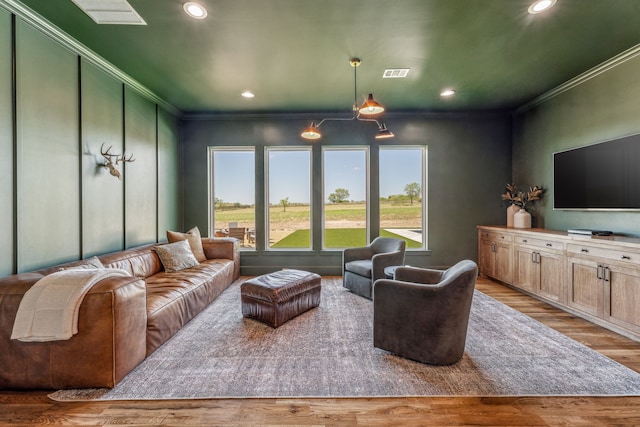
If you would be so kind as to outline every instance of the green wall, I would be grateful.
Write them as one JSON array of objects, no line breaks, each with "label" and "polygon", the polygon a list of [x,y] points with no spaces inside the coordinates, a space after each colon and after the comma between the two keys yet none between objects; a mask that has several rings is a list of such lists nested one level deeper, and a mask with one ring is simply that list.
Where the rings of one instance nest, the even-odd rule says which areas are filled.
[{"label": "green wall", "polygon": [[612,212],[553,210],[553,153],[559,151],[640,133],[640,78],[640,55],[619,62],[614,67],[602,67],[602,71],[535,106],[515,116],[514,121],[513,154],[513,179],[517,184],[530,185],[541,185],[548,189],[545,200],[534,213],[538,225],[545,228],[563,230],[570,228],[589,228],[610,230],[620,234],[640,235],[640,212]]},{"label": "green wall", "polygon": [[30,26],[18,19],[16,32],[17,101],[17,210],[18,264],[20,268],[28,270],[41,266],[45,259],[47,264],[56,263],[77,258],[81,256],[80,241],[79,153],[78,144],[79,136],[78,79],[77,56]]},{"label": "green wall", "polygon": [[13,207],[14,181],[13,174],[14,170],[13,165],[13,121],[12,78],[11,15],[0,7],[0,213],[0,277],[11,272],[14,267],[14,210],[9,207]]},{"label": "green wall", "polygon": [[[409,265],[439,267],[451,265],[462,258],[477,259],[476,225],[504,223],[507,219],[499,196],[511,174],[511,120],[509,115],[479,114],[443,115],[431,114],[389,115],[384,120],[397,136],[385,145],[428,145],[428,251],[409,252],[406,260]],[[320,143],[308,143],[301,140],[299,133],[309,122],[309,118],[299,116],[241,117],[190,116],[183,120],[183,156],[185,165],[184,176],[184,227],[198,226],[205,235],[208,228],[208,199],[207,146],[256,146],[256,206],[264,206],[264,147],[275,145],[312,145],[314,149],[312,178],[314,183],[313,218],[321,218],[320,166],[321,144],[334,145],[369,145],[371,149],[371,200],[377,200],[377,176],[376,161],[379,144],[374,138],[376,127],[368,123],[350,121],[334,122],[324,127],[325,135]],[[322,251],[318,246],[312,251],[266,251],[259,246],[257,251],[244,251],[241,260],[242,274],[259,274],[284,267],[305,268],[323,274],[341,274],[341,251]],[[258,210],[256,219],[258,241],[264,235],[259,224],[264,224],[264,215]],[[314,242],[321,242],[319,220],[313,226]],[[377,207],[372,205],[371,218],[378,218]]]},{"label": "green wall", "polygon": [[[181,229],[179,120],[148,96],[119,78],[110,65],[94,56],[87,58],[73,49],[74,44],[56,32],[51,33],[21,17],[0,8],[0,204],[2,212],[0,219],[0,276],[21,272],[152,242],[164,241],[166,229]],[[100,147],[103,143],[117,153],[126,152],[135,156],[135,162],[119,166],[122,176],[121,181],[110,175],[101,164]],[[12,71],[15,59],[15,79]]]}]

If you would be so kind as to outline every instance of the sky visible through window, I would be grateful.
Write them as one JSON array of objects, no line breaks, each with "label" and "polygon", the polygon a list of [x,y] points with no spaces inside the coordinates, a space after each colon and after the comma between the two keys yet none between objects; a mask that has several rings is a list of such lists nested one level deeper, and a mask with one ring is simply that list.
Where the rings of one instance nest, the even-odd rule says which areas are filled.
[{"label": "sky visible through window", "polygon": [[[309,203],[310,178],[291,180],[291,176],[300,177],[308,177],[309,151],[291,151],[281,152],[275,150],[270,152],[270,199],[276,202],[287,197],[290,203]],[[235,202],[251,205],[255,204],[254,173],[242,174],[237,171],[255,168],[253,151],[241,151],[225,152],[216,153],[214,165],[214,180],[225,184],[217,187],[215,197],[227,202]],[[380,149],[380,170],[384,177],[380,185],[380,196],[385,198],[391,195],[403,194],[406,185],[413,182],[422,183],[422,150],[403,147],[402,149]],[[327,174],[327,182],[325,182],[325,198],[337,188],[346,188],[350,193],[349,199],[355,201],[364,201],[366,197],[366,189],[362,182],[362,152],[345,150],[335,152],[337,161],[330,162],[329,167],[336,169]],[[232,180],[224,178],[233,176]]]},{"label": "sky visible through window", "polygon": [[386,198],[392,195],[397,195],[404,194],[406,185],[412,183],[418,183],[422,188],[422,172],[423,150],[403,147],[402,147],[397,149],[381,149],[380,152],[380,198]]}]

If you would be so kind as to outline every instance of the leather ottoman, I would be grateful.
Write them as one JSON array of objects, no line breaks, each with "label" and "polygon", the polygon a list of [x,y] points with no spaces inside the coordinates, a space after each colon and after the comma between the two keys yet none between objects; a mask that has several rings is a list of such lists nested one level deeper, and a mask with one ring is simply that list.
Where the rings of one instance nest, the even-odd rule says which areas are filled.
[{"label": "leather ottoman", "polygon": [[241,295],[242,313],[244,317],[258,320],[274,328],[278,327],[289,320],[310,309],[316,307],[320,304],[321,288],[321,278],[318,274],[292,269],[287,269],[264,275],[245,281],[241,286]]}]

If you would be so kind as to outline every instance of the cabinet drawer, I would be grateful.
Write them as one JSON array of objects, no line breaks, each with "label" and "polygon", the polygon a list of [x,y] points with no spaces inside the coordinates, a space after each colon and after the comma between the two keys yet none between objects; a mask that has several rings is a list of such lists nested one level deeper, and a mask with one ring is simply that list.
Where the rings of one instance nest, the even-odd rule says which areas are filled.
[{"label": "cabinet drawer", "polygon": [[637,265],[640,263],[640,252],[631,251],[614,248],[610,249],[586,245],[574,244],[572,243],[567,245],[567,253],[571,255],[572,254],[595,257],[610,261],[628,262]]},{"label": "cabinet drawer", "polygon": [[500,241],[505,242],[512,242],[513,238],[511,234],[506,234],[494,232],[482,231],[481,234],[481,238],[484,240],[488,240],[500,242]]},{"label": "cabinet drawer", "polygon": [[549,249],[564,250],[564,243],[557,241],[545,239],[532,238],[528,236],[517,235],[514,240],[516,244],[525,245],[543,249]]}]

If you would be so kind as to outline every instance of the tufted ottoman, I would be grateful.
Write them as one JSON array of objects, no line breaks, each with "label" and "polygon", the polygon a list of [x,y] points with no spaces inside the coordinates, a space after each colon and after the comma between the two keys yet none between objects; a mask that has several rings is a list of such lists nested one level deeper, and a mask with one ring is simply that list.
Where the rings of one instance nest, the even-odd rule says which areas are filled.
[{"label": "tufted ottoman", "polygon": [[253,318],[276,328],[296,316],[320,304],[321,286],[321,278],[318,274],[292,269],[287,269],[264,275],[245,281],[241,286],[241,295],[242,313],[244,317]]}]

